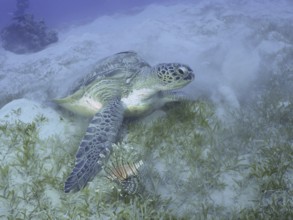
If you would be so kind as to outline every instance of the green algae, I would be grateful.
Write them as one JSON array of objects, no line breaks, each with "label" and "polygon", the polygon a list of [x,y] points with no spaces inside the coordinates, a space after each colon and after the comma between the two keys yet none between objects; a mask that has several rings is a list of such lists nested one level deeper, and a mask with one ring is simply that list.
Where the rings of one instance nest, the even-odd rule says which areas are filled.
[{"label": "green algae", "polygon": [[[206,100],[194,102],[186,102],[169,105],[164,108],[166,115],[150,123],[138,120],[126,123],[127,134],[117,145],[115,152],[127,156],[126,160],[142,159],[147,169],[140,173],[141,183],[145,188],[145,192],[135,195],[122,195],[119,187],[105,178],[105,174],[101,173],[85,188],[79,192],[71,194],[63,194],[63,183],[73,165],[75,152],[83,132],[72,134],[72,139],[68,140],[55,136],[42,140],[39,136],[39,128],[49,120],[43,115],[37,115],[31,123],[17,122],[0,124],[1,151],[0,174],[1,181],[0,186],[1,217],[8,219],[192,219],[269,219],[292,216],[292,161],[293,155],[290,140],[291,130],[280,125],[280,119],[291,117],[287,109],[290,105],[275,110],[280,113],[272,112],[269,128],[273,128],[272,123],[280,126],[275,129],[257,132],[263,127],[268,128],[267,113],[262,116],[260,111],[254,112],[251,107],[231,113],[232,123],[226,123],[219,120],[215,113],[217,108]],[[228,202],[220,203],[218,195],[226,196]],[[252,193],[254,196],[244,197],[246,192]],[[21,108],[12,114],[21,115]],[[255,106],[256,110],[264,106]]]}]

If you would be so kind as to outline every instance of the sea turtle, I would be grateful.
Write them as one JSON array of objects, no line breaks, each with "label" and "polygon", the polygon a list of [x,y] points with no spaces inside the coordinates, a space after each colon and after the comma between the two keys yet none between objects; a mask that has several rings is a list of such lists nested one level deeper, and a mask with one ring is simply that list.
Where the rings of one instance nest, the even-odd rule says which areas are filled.
[{"label": "sea turtle", "polygon": [[124,117],[145,115],[162,106],[166,103],[181,100],[185,97],[180,92],[173,89],[181,88],[189,83],[195,78],[192,69],[186,65],[175,63],[165,63],[156,65],[152,67],[133,51],[128,51],[112,55],[97,62],[91,72],[84,77],[74,87],[67,97],[54,100],[61,106],[75,113],[85,116],[92,117],[85,134],[80,143],[76,156],[75,166],[65,183],[64,190],[66,193],[72,191],[77,191],[84,187],[100,171],[110,155],[112,149],[112,145],[115,141]]}]

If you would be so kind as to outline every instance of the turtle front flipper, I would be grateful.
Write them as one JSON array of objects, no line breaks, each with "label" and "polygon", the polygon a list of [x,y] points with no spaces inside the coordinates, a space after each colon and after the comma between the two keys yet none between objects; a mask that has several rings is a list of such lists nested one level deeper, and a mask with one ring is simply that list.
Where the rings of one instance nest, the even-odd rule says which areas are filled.
[{"label": "turtle front flipper", "polygon": [[112,144],[115,140],[123,119],[123,114],[124,110],[122,102],[118,98],[111,101],[103,108],[99,112],[95,114],[91,121],[81,142],[78,150],[76,156],[75,166],[72,171],[65,183],[64,190],[66,193],[72,191],[78,191],[86,185],[89,181],[93,179],[96,174],[101,170],[103,165],[109,156],[112,148]]}]

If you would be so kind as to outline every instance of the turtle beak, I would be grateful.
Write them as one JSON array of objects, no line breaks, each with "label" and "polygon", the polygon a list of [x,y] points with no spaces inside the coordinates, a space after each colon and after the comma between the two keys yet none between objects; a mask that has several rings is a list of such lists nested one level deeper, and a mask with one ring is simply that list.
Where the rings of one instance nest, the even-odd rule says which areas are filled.
[{"label": "turtle beak", "polygon": [[191,73],[186,77],[183,79],[186,80],[192,81],[194,79],[194,75],[195,74]]},{"label": "turtle beak", "polygon": [[188,68],[188,73],[189,73],[184,79],[184,80],[193,81],[195,77],[193,72],[192,69]]}]

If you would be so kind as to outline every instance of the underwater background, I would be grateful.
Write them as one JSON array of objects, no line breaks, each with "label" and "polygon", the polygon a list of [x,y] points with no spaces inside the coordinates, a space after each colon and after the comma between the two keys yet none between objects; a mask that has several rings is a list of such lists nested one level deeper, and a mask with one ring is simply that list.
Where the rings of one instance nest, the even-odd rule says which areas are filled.
[{"label": "underwater background", "polygon": [[[153,1],[107,1],[75,0],[53,1],[21,0],[17,1],[1,0],[0,15],[1,42],[0,53],[0,219],[293,219],[293,15],[293,3],[289,0],[267,0]],[[195,71],[195,80],[183,90],[194,100],[168,105],[148,116],[134,121],[125,121],[119,142],[115,146],[114,155],[130,162],[143,160],[145,169],[137,174],[146,192],[133,195],[121,195],[119,186],[105,177],[105,173],[99,173],[89,185],[79,192],[67,194],[63,192],[64,182],[74,164],[75,152],[87,126],[87,120],[59,109],[51,99],[64,96],[76,80],[89,71],[91,66],[100,59],[115,53],[133,49],[152,65],[165,62],[178,62],[187,64]],[[41,43],[37,45],[32,44],[36,39],[27,38],[28,29],[22,27],[22,22],[42,27],[34,35]],[[43,42],[49,36],[50,40]],[[19,45],[25,42],[25,47]]]}]

